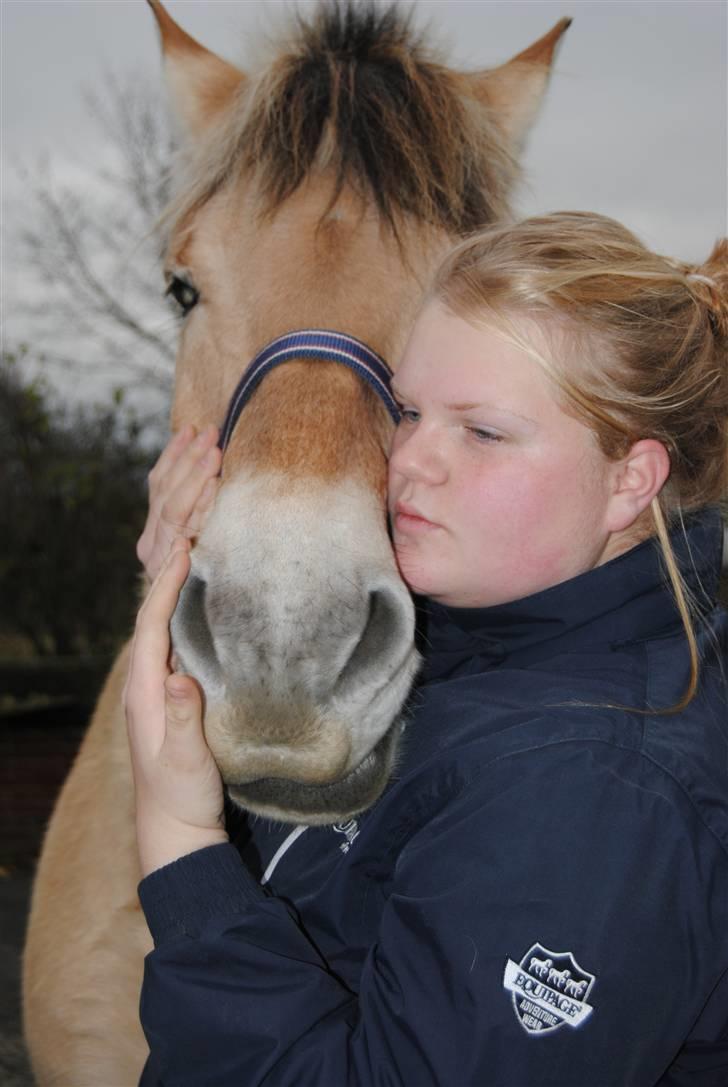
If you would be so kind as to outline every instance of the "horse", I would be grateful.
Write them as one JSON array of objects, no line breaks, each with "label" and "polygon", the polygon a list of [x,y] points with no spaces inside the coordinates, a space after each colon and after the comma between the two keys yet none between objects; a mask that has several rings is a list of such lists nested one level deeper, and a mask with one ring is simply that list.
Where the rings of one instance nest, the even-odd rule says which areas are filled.
[{"label": "horse", "polygon": [[[171,417],[172,427],[220,422],[246,362],[297,330],[332,330],[377,358],[396,363],[430,276],[446,247],[478,226],[506,217],[523,141],[537,113],[567,18],[511,61],[489,70],[461,74],[434,59],[396,4],[326,3],[296,23],[291,39],[259,75],[244,72],[214,55],[180,28],[157,0],[149,0],[160,32],[166,75],[183,141],[176,194],[166,220],[165,281],[183,316]],[[417,671],[413,606],[393,559],[385,513],[386,454],[393,424],[385,404],[368,381],[315,347],[265,374],[228,439],[216,505],[193,548],[192,569],[172,625],[178,666],[199,678],[206,694],[205,729],[233,805],[259,816],[295,823],[341,823],[374,802],[388,779],[401,733],[401,710]],[[152,945],[138,903],[132,784],[121,701],[129,647],[117,658],[49,824],[34,884],[24,961],[24,1025],[34,1071],[40,1087],[131,1087],[138,1079],[147,1049],[136,1015],[144,957]]]}]

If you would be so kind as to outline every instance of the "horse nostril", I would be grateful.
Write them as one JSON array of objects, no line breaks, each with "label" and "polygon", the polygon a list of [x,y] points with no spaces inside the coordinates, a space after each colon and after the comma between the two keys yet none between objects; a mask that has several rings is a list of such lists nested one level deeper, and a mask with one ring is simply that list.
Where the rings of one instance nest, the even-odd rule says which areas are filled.
[{"label": "horse nostril", "polygon": [[172,636],[175,647],[187,667],[196,672],[202,670],[207,675],[220,675],[220,666],[216,654],[205,606],[207,586],[206,581],[191,573],[181,592],[179,601],[172,620]]},{"label": "horse nostril", "polygon": [[370,592],[368,602],[368,614],[361,636],[338,677],[336,685],[336,694],[346,696],[348,688],[355,683],[359,685],[364,680],[385,674],[389,663],[394,671],[401,661],[403,644],[409,645],[411,641],[407,612],[399,595],[388,588],[381,588]]}]

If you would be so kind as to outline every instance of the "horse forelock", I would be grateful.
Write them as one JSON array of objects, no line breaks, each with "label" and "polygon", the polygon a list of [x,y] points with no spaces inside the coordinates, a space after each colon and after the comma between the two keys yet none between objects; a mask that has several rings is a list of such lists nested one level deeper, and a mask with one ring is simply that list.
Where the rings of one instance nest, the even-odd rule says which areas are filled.
[{"label": "horse forelock", "polygon": [[397,234],[397,224],[406,216],[458,235],[508,215],[508,194],[519,171],[504,133],[469,94],[467,80],[443,66],[426,50],[411,24],[411,15],[396,4],[389,6],[349,1],[323,3],[309,21],[299,15],[289,47],[254,80],[241,88],[227,109],[193,150],[180,176],[180,189],[167,221],[181,222],[225,185],[245,176],[255,179],[260,213],[270,216],[313,173],[325,173],[332,181],[331,208],[347,184],[373,205]]}]

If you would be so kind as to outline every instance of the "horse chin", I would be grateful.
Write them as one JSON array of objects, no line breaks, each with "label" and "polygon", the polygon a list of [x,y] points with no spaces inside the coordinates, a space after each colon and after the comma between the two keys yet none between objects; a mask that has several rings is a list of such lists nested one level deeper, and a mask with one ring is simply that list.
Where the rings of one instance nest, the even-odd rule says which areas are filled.
[{"label": "horse chin", "polygon": [[254,814],[286,823],[309,825],[327,825],[343,821],[369,808],[382,793],[391,774],[403,726],[397,720],[361,762],[338,781],[314,785],[281,778],[266,778],[240,784],[227,783],[227,794],[235,804]]}]

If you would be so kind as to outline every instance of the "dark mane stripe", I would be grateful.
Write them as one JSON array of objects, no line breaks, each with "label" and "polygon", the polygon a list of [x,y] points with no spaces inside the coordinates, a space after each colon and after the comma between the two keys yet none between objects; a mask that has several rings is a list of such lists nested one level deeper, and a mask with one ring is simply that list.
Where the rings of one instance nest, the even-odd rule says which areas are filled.
[{"label": "dark mane stripe", "polygon": [[347,183],[374,200],[383,218],[394,227],[403,214],[443,227],[451,233],[462,234],[508,214],[506,196],[516,175],[516,165],[496,124],[488,123],[483,106],[462,96],[467,82],[430,58],[412,28],[410,15],[395,4],[388,6],[360,2],[324,2],[310,21],[300,19],[293,46],[275,61],[256,86],[240,117],[237,138],[226,143],[233,151],[224,168],[226,178],[241,169],[257,174],[264,208],[271,212],[293,193],[312,170],[328,169],[335,181],[332,203]]}]

